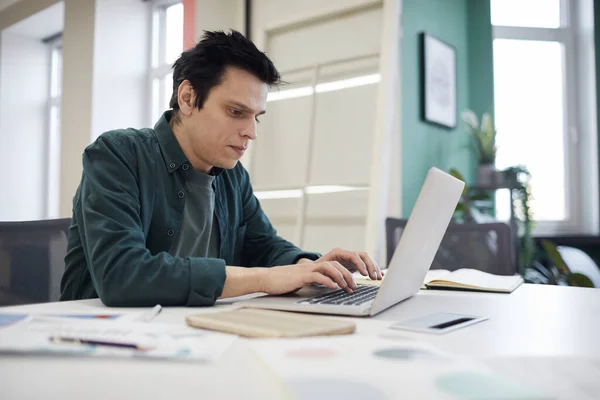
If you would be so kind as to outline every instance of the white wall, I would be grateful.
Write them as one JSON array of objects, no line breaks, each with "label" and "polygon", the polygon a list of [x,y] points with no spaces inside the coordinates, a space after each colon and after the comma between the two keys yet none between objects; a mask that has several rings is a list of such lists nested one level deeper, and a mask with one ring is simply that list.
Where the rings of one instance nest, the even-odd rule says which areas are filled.
[{"label": "white wall", "polygon": [[197,0],[196,5],[196,36],[195,40],[196,42],[204,30],[222,30],[226,31],[230,29],[234,29],[244,33],[245,27],[245,23],[244,19],[245,13],[245,0]]},{"label": "white wall", "polygon": [[12,33],[9,28],[1,32],[0,51],[0,169],[0,220],[30,220],[44,218],[44,183],[45,165],[44,142],[46,131],[46,121],[49,66],[49,53],[47,47],[41,41]]},{"label": "white wall", "polygon": [[277,28],[284,26],[289,27],[291,22],[305,20],[318,16],[326,18],[329,14],[334,13],[342,9],[348,9],[357,8],[380,2],[379,0],[289,0],[283,1],[279,0],[254,0],[252,3],[252,40],[256,43],[259,48],[265,48],[266,30],[277,30]]},{"label": "white wall", "polygon": [[101,133],[111,129],[133,127],[138,128],[143,127],[150,117],[149,98],[150,89],[147,74],[149,63],[150,14],[148,5],[138,0],[96,0],[94,41],[92,119],[92,130],[91,141],[95,140]]}]

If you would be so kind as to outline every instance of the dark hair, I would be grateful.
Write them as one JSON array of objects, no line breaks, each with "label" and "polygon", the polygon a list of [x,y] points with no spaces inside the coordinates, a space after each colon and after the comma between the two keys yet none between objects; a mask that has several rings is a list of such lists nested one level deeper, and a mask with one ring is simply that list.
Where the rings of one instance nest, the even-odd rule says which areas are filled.
[{"label": "dark hair", "polygon": [[173,65],[173,92],[169,105],[175,112],[179,110],[178,99],[178,87],[186,78],[190,83],[196,94],[195,105],[198,109],[202,108],[211,89],[221,83],[226,67],[235,67],[245,70],[270,86],[281,84],[281,78],[272,61],[249,40],[239,32],[231,30],[229,34],[222,31],[205,31],[200,41],[192,48],[182,53],[179,59]]}]

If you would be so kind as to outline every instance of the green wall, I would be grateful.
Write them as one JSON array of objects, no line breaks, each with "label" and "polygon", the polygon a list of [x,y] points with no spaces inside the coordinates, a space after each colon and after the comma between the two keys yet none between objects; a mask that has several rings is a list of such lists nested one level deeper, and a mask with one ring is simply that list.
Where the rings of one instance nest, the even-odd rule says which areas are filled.
[{"label": "green wall", "polygon": [[467,24],[468,32],[467,36],[468,56],[468,68],[469,106],[477,115],[481,115],[485,112],[493,112],[494,97],[493,84],[494,86],[493,65],[493,36],[490,12],[490,0],[467,0]]},{"label": "green wall", "polygon": [[[596,70],[597,108],[597,116],[598,120],[597,124],[598,134],[598,154],[600,157],[600,0],[594,0],[594,26],[595,48],[595,62]],[[600,253],[598,256],[600,257]],[[600,162],[599,167],[600,169]]]},{"label": "green wall", "polygon": [[[493,106],[493,81],[492,36],[489,1],[475,0],[403,0],[402,25],[403,35],[401,47],[402,59],[401,73],[402,87],[402,215],[408,218],[429,168],[435,166],[446,171],[456,167],[468,181],[472,181],[476,163],[460,114],[465,108],[471,108],[479,115]],[[419,33],[424,31],[454,46],[457,52],[458,125],[455,129],[449,130],[425,123],[420,119],[420,94]]]}]

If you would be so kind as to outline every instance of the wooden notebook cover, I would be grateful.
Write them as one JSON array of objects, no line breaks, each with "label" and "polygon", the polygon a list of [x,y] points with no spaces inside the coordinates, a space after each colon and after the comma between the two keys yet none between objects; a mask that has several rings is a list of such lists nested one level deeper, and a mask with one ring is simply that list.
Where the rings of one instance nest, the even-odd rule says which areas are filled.
[{"label": "wooden notebook cover", "polygon": [[355,323],[351,321],[336,320],[317,315],[251,308],[241,308],[236,310],[213,313],[190,315],[186,316],[186,323],[192,327],[235,334],[246,337],[261,338],[281,338],[349,334],[355,332]]}]

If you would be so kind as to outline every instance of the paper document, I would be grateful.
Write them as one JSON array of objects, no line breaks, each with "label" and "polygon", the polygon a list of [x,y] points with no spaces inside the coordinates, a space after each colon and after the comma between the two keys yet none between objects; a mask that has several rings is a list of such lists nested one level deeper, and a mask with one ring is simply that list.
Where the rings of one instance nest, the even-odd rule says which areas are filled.
[{"label": "paper document", "polygon": [[[67,314],[35,314],[39,316],[62,318],[94,319],[107,320],[113,320],[119,318],[130,318],[132,319],[136,317],[126,314],[81,314],[69,313]],[[4,326],[12,324],[25,319],[28,317],[35,315],[33,314],[9,313],[0,314],[0,328]]]},{"label": "paper document", "polygon": [[337,398],[349,400],[358,399],[380,400],[387,399],[448,399],[529,400],[554,398],[543,391],[520,383],[495,372],[489,368],[438,350],[431,346],[417,341],[353,335],[349,336],[293,339],[255,339],[248,342],[264,364],[283,384],[291,398],[312,400]]},{"label": "paper document", "polygon": [[39,354],[136,358],[180,359],[210,361],[217,359],[236,340],[236,336],[194,329],[184,326],[129,321],[47,317],[29,316],[21,320],[0,328],[0,353]]},{"label": "paper document", "polygon": [[600,392],[600,359],[581,357],[540,357],[496,357],[477,361],[504,375],[535,388],[543,388],[562,400],[594,400],[599,398]]}]

